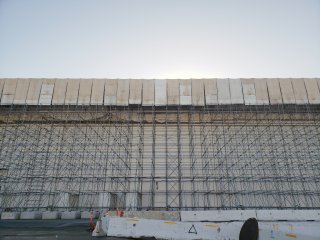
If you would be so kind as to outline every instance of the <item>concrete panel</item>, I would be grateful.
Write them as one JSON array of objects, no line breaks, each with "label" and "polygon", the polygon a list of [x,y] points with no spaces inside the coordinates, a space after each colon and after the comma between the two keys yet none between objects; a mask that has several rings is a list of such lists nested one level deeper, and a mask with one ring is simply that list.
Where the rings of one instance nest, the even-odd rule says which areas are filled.
[{"label": "concrete panel", "polygon": [[127,79],[123,79],[125,80],[118,80],[117,98],[117,105],[120,106],[128,106],[129,96],[129,91],[130,81]]},{"label": "concrete panel", "polygon": [[47,212],[43,212],[42,215],[42,219],[45,220],[49,220],[60,219],[61,217],[61,213],[57,211],[45,211]]},{"label": "concrete panel", "polygon": [[73,79],[69,79],[67,85],[66,95],[65,100],[65,104],[68,105],[77,105],[78,99],[79,88],[80,84],[80,80]]},{"label": "concrete panel", "polygon": [[42,84],[42,80],[38,79],[31,79],[29,85],[28,91],[26,99],[26,104],[29,105],[38,105],[40,94]]},{"label": "concrete panel", "polygon": [[202,79],[194,79],[191,81],[192,87],[192,105],[195,106],[203,106],[205,105],[204,92],[204,83]]},{"label": "concrete panel", "polygon": [[241,80],[242,84],[242,88],[243,92],[244,100],[245,105],[256,105],[257,103],[256,98],[255,81],[254,79],[243,79]]},{"label": "concrete panel", "polygon": [[42,83],[39,99],[39,105],[51,105],[54,89],[54,85],[55,81],[53,80],[44,80]]},{"label": "concrete panel", "polygon": [[80,211],[70,211],[68,212],[62,212],[61,215],[61,219],[80,219],[81,215]]},{"label": "concrete panel", "polygon": [[38,220],[42,218],[42,213],[37,211],[29,211],[27,212],[21,212],[21,214],[20,219],[23,220]]},{"label": "concrete panel", "polygon": [[53,92],[52,104],[55,105],[61,105],[65,104],[66,93],[68,81],[65,79],[58,79],[55,81],[54,94]]},{"label": "concrete panel", "polygon": [[222,105],[227,104],[231,104],[231,99],[229,83],[229,79],[217,79],[218,98],[218,103]]},{"label": "concrete panel", "polygon": [[155,89],[154,84],[154,80],[143,80],[143,90],[142,105],[145,106],[153,106],[154,104],[154,93]]},{"label": "concrete panel", "polygon": [[13,103],[14,99],[17,82],[17,79],[6,79],[4,85],[1,98],[1,105],[11,105]]},{"label": "concrete panel", "polygon": [[141,105],[142,101],[142,80],[134,79],[136,80],[130,80],[130,89],[129,104],[137,104]]},{"label": "concrete panel", "polygon": [[189,222],[193,222],[193,221],[197,222],[206,221],[220,222],[227,221],[244,221],[250,218],[256,218],[256,211],[254,210],[209,210],[207,211],[181,211],[181,221]]},{"label": "concrete panel", "polygon": [[84,79],[80,80],[79,94],[78,97],[78,105],[90,105],[91,94],[92,86],[92,80],[88,79]]},{"label": "concrete panel", "polygon": [[204,81],[205,95],[205,97],[206,105],[217,105],[218,103],[218,96],[217,83],[216,79],[208,79]]},{"label": "concrete panel", "polygon": [[93,105],[103,105],[104,98],[105,80],[99,79],[94,79],[92,83],[91,99],[90,104]]},{"label": "concrete panel", "polygon": [[179,105],[180,101],[179,86],[179,80],[175,79],[169,80],[167,80],[167,94],[168,100],[167,98],[168,104],[169,105]]},{"label": "concrete panel", "polygon": [[317,84],[317,80],[315,79],[304,79],[304,81],[308,97],[308,100],[310,104],[319,104],[320,102],[320,92]]},{"label": "concrete panel", "polygon": [[191,84],[191,80],[180,80],[180,85],[179,89],[180,95],[180,105],[191,105],[192,103],[192,102],[191,95],[192,97],[191,91],[192,87]]},{"label": "concrete panel", "polygon": [[229,79],[230,89],[231,103],[234,104],[244,104],[243,92],[242,87],[241,80],[239,79]]},{"label": "concrete panel", "polygon": [[283,103],[286,104],[295,104],[295,98],[293,89],[291,81],[291,79],[279,79],[280,87],[282,95]]},{"label": "concrete panel", "polygon": [[270,104],[274,105],[275,104],[282,104],[282,97],[280,89],[279,80],[277,79],[267,79],[267,84],[269,96]]},{"label": "concrete panel", "polygon": [[13,104],[18,104],[16,105],[22,104],[26,104],[26,99],[28,91],[30,80],[28,79],[19,79],[17,82]]},{"label": "concrete panel", "polygon": [[255,82],[255,86],[256,102],[257,105],[269,105],[269,97],[267,84],[265,79],[255,79],[254,82]]},{"label": "concrete panel", "polygon": [[1,220],[18,220],[20,217],[20,212],[2,212],[1,215]]},{"label": "concrete panel", "polygon": [[117,96],[118,80],[113,79],[113,80],[108,79],[105,83],[105,92],[104,101],[104,105],[116,105],[117,103]]},{"label": "concrete panel", "polygon": [[155,80],[155,106],[163,106],[167,105],[167,87],[166,80]]},{"label": "concrete panel", "polygon": [[292,84],[295,98],[296,102],[296,104],[307,104],[308,102],[308,97],[304,82],[304,80],[302,79],[292,79]]}]

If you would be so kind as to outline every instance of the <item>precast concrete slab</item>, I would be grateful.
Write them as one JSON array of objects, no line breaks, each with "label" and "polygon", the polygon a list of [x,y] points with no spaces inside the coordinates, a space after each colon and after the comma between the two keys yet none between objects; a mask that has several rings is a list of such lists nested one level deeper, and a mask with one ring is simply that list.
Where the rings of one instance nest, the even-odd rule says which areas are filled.
[{"label": "precast concrete slab", "polygon": [[114,79],[107,79],[105,83],[104,100],[104,105],[116,105],[117,103],[117,97],[118,81]]},{"label": "precast concrete slab", "polygon": [[103,105],[104,97],[105,80],[99,79],[94,79],[92,84],[92,88],[90,104],[93,105]]},{"label": "precast concrete slab", "polygon": [[120,106],[128,106],[129,100],[129,80],[125,79],[126,80],[118,80],[117,97],[117,105]]},{"label": "precast concrete slab", "polygon": [[51,105],[52,101],[53,94],[54,88],[54,81],[52,80],[47,80],[42,83],[39,99],[39,105]]},{"label": "precast concrete slab", "polygon": [[296,103],[297,104],[307,104],[308,102],[308,97],[304,82],[304,80],[302,79],[292,79],[292,84],[294,92]]},{"label": "precast concrete slab", "polygon": [[295,97],[291,81],[291,79],[281,79],[281,81],[279,81],[280,85],[281,92],[284,105],[285,104],[295,104]]},{"label": "precast concrete slab", "polygon": [[138,79],[133,79],[131,80],[130,81],[129,101],[129,104],[136,104],[141,105],[142,101],[142,80]]},{"label": "precast concrete slab", "polygon": [[320,92],[317,84],[317,80],[315,79],[305,79],[304,81],[308,97],[308,100],[310,104],[319,104],[320,102]]},{"label": "precast concrete slab", "polygon": [[20,219],[20,212],[2,212],[1,215],[1,220],[16,220]]},{"label": "precast concrete slab", "polygon": [[81,215],[81,212],[79,211],[64,211],[66,212],[62,212],[61,215],[61,219],[80,219]]},{"label": "precast concrete slab", "polygon": [[38,105],[39,98],[42,84],[42,80],[38,79],[31,79],[29,85],[28,91],[26,99],[26,104],[29,105]]},{"label": "precast concrete slab", "polygon": [[269,105],[269,96],[268,91],[267,84],[265,79],[255,79],[254,81],[255,85],[254,88],[255,86],[256,104],[259,105]]},{"label": "precast concrete slab", "polygon": [[13,104],[17,82],[17,79],[6,79],[4,85],[2,92],[1,101],[1,105],[9,105]]},{"label": "precast concrete slab", "polygon": [[192,85],[192,105],[195,106],[203,106],[205,105],[204,92],[204,84],[202,79],[192,79],[191,83]]},{"label": "precast concrete slab", "polygon": [[255,105],[257,103],[256,94],[255,85],[255,81],[252,79],[242,79],[242,88],[244,97],[244,101],[245,105]]},{"label": "precast concrete slab", "polygon": [[179,105],[180,101],[179,84],[179,80],[175,79],[172,79],[167,81],[167,104],[170,105]]},{"label": "precast concrete slab", "polygon": [[80,82],[78,98],[78,105],[90,105],[91,94],[92,88],[92,80],[90,79],[81,79]]},{"label": "precast concrete slab", "polygon": [[163,106],[167,105],[167,81],[165,80],[155,80],[155,106]]},{"label": "precast concrete slab", "polygon": [[205,100],[206,105],[217,105],[218,103],[218,96],[217,83],[216,79],[208,79],[204,81]]},{"label": "precast concrete slab", "polygon": [[42,219],[42,213],[38,211],[24,211],[26,212],[21,212],[20,219],[23,220],[38,220]]},{"label": "precast concrete slab", "polygon": [[30,80],[28,79],[23,79],[25,80],[17,81],[16,91],[15,89],[15,95],[14,99],[13,104],[20,105],[24,105],[26,103],[26,99],[28,91]]},{"label": "precast concrete slab", "polygon": [[55,85],[52,100],[52,104],[55,105],[61,105],[65,104],[66,93],[67,87],[67,83],[68,83],[66,79],[58,79],[55,81]]},{"label": "precast concrete slab", "polygon": [[218,98],[218,100],[219,105],[222,105],[231,104],[231,99],[230,90],[229,79],[217,79]]},{"label": "precast concrete slab", "polygon": [[80,80],[74,79],[69,79],[67,85],[67,87],[65,99],[65,104],[68,105],[77,105],[78,100],[79,88],[80,84]]},{"label": "precast concrete slab", "polygon": [[154,85],[154,80],[143,80],[143,88],[142,105],[145,106],[153,106],[154,104],[154,90],[155,92]]},{"label": "precast concrete slab", "polygon": [[191,105],[192,101],[191,95],[192,97],[191,84],[191,80],[180,80],[179,83],[180,101],[180,105]]},{"label": "precast concrete slab", "polygon": [[278,104],[282,104],[282,97],[280,89],[279,80],[277,79],[269,79],[267,80],[267,84],[268,90],[270,103],[271,105]]},{"label": "precast concrete slab", "polygon": [[241,81],[240,79],[229,79],[230,86],[230,90],[231,102],[233,104],[243,104],[244,102],[242,86]]},{"label": "precast concrete slab", "polygon": [[42,212],[42,219],[45,220],[51,220],[60,219],[61,217],[61,213],[58,211],[44,211],[46,212]]}]

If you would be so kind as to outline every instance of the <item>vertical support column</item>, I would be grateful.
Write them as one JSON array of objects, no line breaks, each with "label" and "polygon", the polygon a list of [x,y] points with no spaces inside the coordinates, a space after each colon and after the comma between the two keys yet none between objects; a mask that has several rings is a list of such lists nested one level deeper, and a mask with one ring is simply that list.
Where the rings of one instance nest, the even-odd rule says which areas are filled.
[{"label": "vertical support column", "polygon": [[194,210],[196,207],[196,196],[195,178],[196,173],[195,170],[195,164],[196,160],[194,142],[194,125],[193,107],[191,107],[191,109],[189,111],[188,126],[189,130],[189,146],[190,164],[190,168],[191,188],[191,208]]},{"label": "vertical support column", "polygon": [[155,177],[155,159],[156,137],[156,118],[155,107],[153,104],[152,109],[152,147],[151,172],[151,190],[150,188],[151,194],[151,201],[149,205],[150,206],[153,208],[155,207],[155,184],[156,186]]}]

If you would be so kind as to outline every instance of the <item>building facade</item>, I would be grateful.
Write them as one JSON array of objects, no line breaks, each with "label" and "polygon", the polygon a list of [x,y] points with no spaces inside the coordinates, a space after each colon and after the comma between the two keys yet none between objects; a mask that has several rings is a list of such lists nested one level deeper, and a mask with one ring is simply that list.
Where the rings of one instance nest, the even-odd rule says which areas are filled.
[{"label": "building facade", "polygon": [[134,210],[249,209],[274,208],[307,209],[320,208],[320,79],[203,79],[181,80],[125,80],[103,79],[0,79],[0,205],[2,209],[94,209],[119,207]]}]

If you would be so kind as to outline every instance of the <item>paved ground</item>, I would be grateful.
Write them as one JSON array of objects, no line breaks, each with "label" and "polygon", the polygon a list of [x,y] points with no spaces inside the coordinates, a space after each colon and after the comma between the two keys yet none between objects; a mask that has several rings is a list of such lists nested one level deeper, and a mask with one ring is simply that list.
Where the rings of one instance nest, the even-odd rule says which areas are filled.
[{"label": "paved ground", "polygon": [[126,238],[95,238],[91,237],[91,234],[88,230],[87,232],[89,220],[84,220],[78,219],[80,220],[0,220],[0,239],[3,240],[19,239],[24,240],[29,240],[33,239],[40,240],[85,240],[94,239],[123,240]]}]

